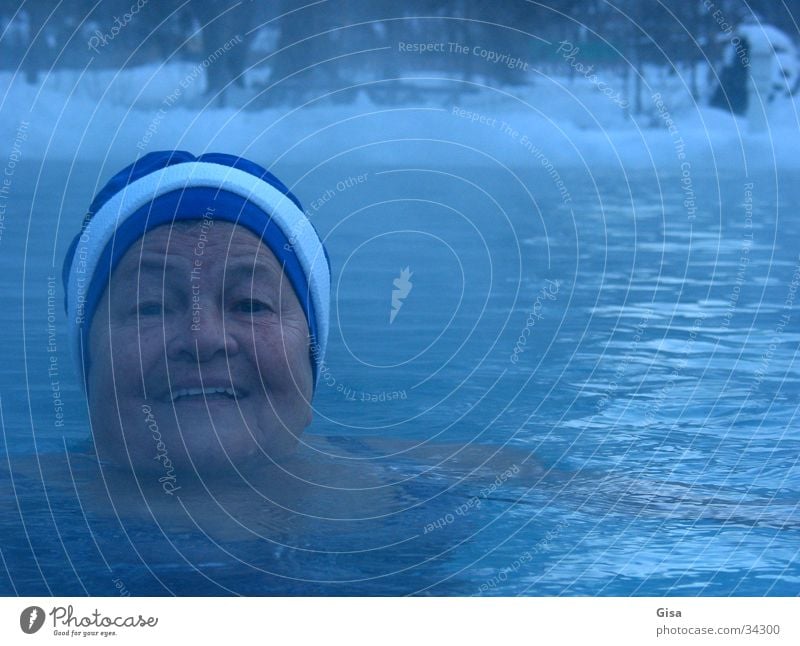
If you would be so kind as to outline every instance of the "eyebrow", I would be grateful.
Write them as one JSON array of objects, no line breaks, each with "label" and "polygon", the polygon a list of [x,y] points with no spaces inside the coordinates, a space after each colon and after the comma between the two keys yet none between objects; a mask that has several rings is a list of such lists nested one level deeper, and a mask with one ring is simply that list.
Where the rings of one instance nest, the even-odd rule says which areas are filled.
[{"label": "eyebrow", "polygon": [[225,269],[226,276],[234,278],[243,275],[248,276],[253,275],[259,272],[265,272],[281,279],[285,279],[283,272],[280,268],[271,263],[257,260],[255,263],[249,262],[235,262],[230,264],[226,264]]}]

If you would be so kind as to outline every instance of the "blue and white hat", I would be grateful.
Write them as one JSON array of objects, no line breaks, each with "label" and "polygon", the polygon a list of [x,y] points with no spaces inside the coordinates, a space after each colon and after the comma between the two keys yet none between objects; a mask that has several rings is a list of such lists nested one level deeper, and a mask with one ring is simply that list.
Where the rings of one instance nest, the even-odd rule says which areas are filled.
[{"label": "blue and white hat", "polygon": [[261,238],[279,261],[303,308],[310,332],[310,356],[315,384],[323,361],[329,328],[330,268],[327,252],[315,229],[306,216],[299,201],[286,186],[264,168],[246,159],[222,153],[207,153],[197,157],[186,151],[158,151],[147,154],[112,177],[92,202],[80,232],[71,243],[62,267],[69,334],[76,366],[82,366],[85,387],[89,368],[88,335],[95,310],[110,280],[112,272],[128,249],[148,231],[162,225],[179,221],[200,220],[213,208],[214,218],[243,226]]}]

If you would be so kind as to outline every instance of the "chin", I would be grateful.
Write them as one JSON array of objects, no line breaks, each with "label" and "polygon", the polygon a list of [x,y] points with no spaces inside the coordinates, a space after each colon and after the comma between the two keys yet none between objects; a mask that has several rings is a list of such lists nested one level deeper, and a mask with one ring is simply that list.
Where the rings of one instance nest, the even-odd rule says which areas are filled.
[{"label": "chin", "polygon": [[210,402],[206,404],[178,403],[154,404],[144,409],[138,405],[127,415],[123,415],[125,432],[121,434],[118,423],[111,426],[100,417],[93,421],[94,430],[116,428],[116,432],[95,434],[98,455],[120,467],[134,470],[139,473],[164,477],[174,473],[201,474],[232,470],[261,463],[266,465],[289,456],[296,450],[301,429],[293,432],[277,419],[262,419],[236,407]]}]

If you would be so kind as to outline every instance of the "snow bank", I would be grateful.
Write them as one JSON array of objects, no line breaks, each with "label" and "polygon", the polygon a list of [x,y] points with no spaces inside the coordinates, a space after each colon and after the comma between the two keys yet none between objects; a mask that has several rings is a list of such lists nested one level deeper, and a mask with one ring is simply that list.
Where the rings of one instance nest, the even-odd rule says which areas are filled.
[{"label": "snow bank", "polygon": [[[452,94],[462,84],[441,79],[408,81],[417,88],[413,102],[390,106],[373,103],[366,91],[356,91],[356,101],[345,103],[321,100],[269,107],[269,95],[243,89],[233,101],[239,108],[215,108],[204,98],[205,74],[190,64],[170,64],[121,71],[57,71],[38,86],[27,85],[18,74],[0,74],[5,91],[0,100],[0,135],[10,146],[23,122],[29,122],[24,154],[28,158],[97,159],[117,166],[156,148],[182,148],[197,152],[212,149],[248,155],[268,165],[279,161],[321,165],[334,158],[357,164],[443,164],[448,166],[493,164],[515,166],[537,163],[568,167],[610,165],[627,168],[665,164],[676,167],[678,142],[695,165],[706,164],[713,169],[747,161],[787,167],[799,166],[800,123],[796,102],[786,99],[767,106],[769,129],[764,135],[749,134],[747,121],[723,112],[693,104],[680,77],[653,81],[658,85],[647,90],[644,113],[635,118],[581,74],[569,79],[531,73],[529,85],[496,89],[475,82],[472,93]],[[624,91],[623,79],[608,78],[607,85]],[[650,96],[658,92],[664,107],[660,112]]]}]

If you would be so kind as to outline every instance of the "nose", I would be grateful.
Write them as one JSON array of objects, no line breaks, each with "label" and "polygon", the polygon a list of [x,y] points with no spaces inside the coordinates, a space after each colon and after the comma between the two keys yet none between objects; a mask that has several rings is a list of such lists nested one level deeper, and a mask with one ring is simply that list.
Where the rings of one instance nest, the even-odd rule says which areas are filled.
[{"label": "nose", "polygon": [[212,302],[194,302],[190,315],[175,328],[167,347],[169,358],[173,360],[186,360],[203,363],[216,358],[226,358],[239,352],[239,345],[231,330],[226,327],[223,312],[220,306]]}]

